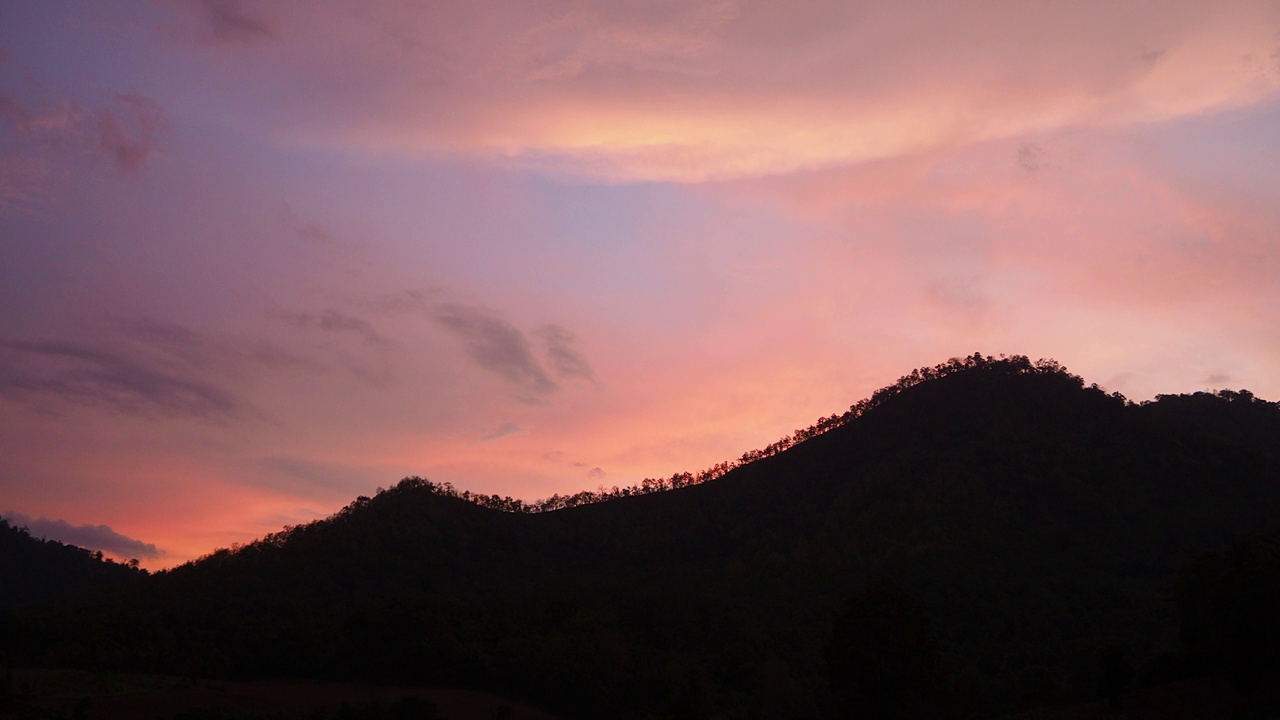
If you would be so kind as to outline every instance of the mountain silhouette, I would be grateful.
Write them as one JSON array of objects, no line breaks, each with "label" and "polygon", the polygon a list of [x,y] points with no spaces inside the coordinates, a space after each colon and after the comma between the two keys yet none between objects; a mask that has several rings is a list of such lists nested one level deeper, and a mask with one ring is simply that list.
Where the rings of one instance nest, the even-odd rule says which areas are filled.
[{"label": "mountain silhouette", "polygon": [[148,576],[138,574],[64,610],[6,611],[12,637],[5,661],[245,679],[302,678],[466,687],[531,701],[569,717],[839,717],[871,712],[883,717],[983,717],[1019,708],[1121,695],[1136,678],[1167,679],[1198,671],[1181,637],[1176,587],[1196,558],[1227,549],[1233,538],[1274,532],[1280,525],[1280,407],[1243,391],[1164,396],[1140,405],[1086,383],[1054,362],[976,355],[914,372],[816,429],[677,490],[623,493],[546,512],[504,512],[417,477],[357,500],[335,515]]},{"label": "mountain silhouette", "polygon": [[9,580],[0,584],[0,609],[39,607],[53,603],[83,600],[112,587],[124,584],[143,573],[135,564],[120,564],[104,559],[103,553],[65,544],[54,540],[33,538],[24,528],[15,526],[0,516],[0,577]]}]

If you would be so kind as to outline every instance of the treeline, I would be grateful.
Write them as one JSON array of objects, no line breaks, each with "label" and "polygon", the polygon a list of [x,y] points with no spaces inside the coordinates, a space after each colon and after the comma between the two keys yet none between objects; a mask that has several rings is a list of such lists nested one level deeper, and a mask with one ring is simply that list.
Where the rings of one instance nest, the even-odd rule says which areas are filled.
[{"label": "treeline", "polygon": [[[943,363],[917,369],[853,405],[843,413],[822,417],[806,428],[798,429],[763,448],[746,451],[738,458],[717,463],[699,472],[677,472],[668,477],[646,478],[633,485],[605,487],[568,494],[554,494],[546,498],[530,501],[499,495],[457,490],[450,482],[437,483],[418,477],[405,478],[405,482],[443,496],[461,499],[485,508],[511,513],[541,513],[688,487],[715,480],[740,467],[780,454],[803,442],[849,424],[905,391],[926,382],[973,370],[993,370],[1008,375],[1058,375],[1066,378],[1079,387],[1085,386],[1083,379],[1068,372],[1064,366],[1052,359],[1031,360],[1025,355],[986,356],[975,353],[962,358],[954,357]],[[1114,398],[1127,402],[1120,393],[1111,393]],[[355,504],[367,502],[368,498],[363,496]]]},{"label": "treeline", "polygon": [[55,600],[80,598],[108,586],[126,582],[131,578],[147,574],[135,560],[119,564],[102,553],[48,539],[34,537],[25,529],[0,518],[0,580],[0,607],[33,607]]},{"label": "treeline", "polygon": [[[1025,354],[986,356],[976,352],[966,357],[954,357],[942,363],[916,369],[852,405],[843,413],[822,417],[806,428],[798,429],[763,448],[746,451],[738,458],[717,463],[699,472],[678,472],[663,478],[645,478],[636,484],[561,494],[531,501],[501,495],[459,490],[450,482],[436,482],[417,476],[406,477],[390,489],[378,488],[375,496],[421,490],[438,496],[458,499],[486,509],[509,513],[536,514],[679,489],[710,482],[746,465],[781,454],[801,443],[845,426],[887,403],[904,392],[925,383],[972,371],[984,371],[1007,377],[1030,376],[1054,376],[1077,388],[1086,387],[1082,377],[1072,374],[1055,359],[1030,360]],[[272,533],[250,545],[261,544],[279,546],[306,530],[308,524],[285,526],[280,532]],[[334,518],[347,517],[369,506],[373,498],[361,495],[337,513]],[[1229,400],[1256,400],[1250,392],[1222,391],[1219,395]],[[200,560],[223,557],[240,551],[245,547],[237,544],[228,549],[220,549]],[[1129,401],[1116,391],[1109,396],[1127,405]],[[1176,396],[1158,396],[1165,401],[1177,400]],[[1091,384],[1090,390],[1105,392],[1096,384]]]}]

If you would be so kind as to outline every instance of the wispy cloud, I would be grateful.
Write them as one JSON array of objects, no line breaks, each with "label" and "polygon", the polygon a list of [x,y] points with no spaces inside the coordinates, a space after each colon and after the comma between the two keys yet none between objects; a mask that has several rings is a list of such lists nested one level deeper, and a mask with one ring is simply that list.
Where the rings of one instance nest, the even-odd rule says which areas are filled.
[{"label": "wispy cloud", "polygon": [[219,41],[234,42],[247,42],[268,39],[275,39],[279,37],[275,28],[264,19],[244,9],[240,0],[196,0],[196,4],[202,9],[214,39]]},{"label": "wispy cloud", "polygon": [[99,149],[108,154],[122,172],[130,173],[137,172],[153,152],[160,137],[168,126],[164,111],[158,102],[135,91],[130,93],[117,95],[116,100],[128,114],[125,121],[121,121],[111,109],[105,109],[99,114],[97,144]]},{"label": "wispy cloud", "polygon": [[317,223],[308,221],[297,215],[290,204],[286,202],[281,204],[281,215],[283,220],[295,237],[309,244],[325,246],[333,246],[337,244],[335,236],[326,228]]},{"label": "wispy cloud", "polygon": [[78,146],[83,140],[83,113],[78,105],[66,101],[46,107],[31,108],[15,97],[0,94],[0,216],[9,211],[26,211],[38,204],[47,194],[53,182],[68,173],[60,158],[61,150]]},{"label": "wispy cloud", "polygon": [[1034,143],[1024,143],[1018,146],[1017,155],[1018,165],[1029,172],[1034,172],[1040,169],[1044,163],[1044,149],[1040,146]]},{"label": "wispy cloud", "polygon": [[185,325],[144,318],[110,320],[105,324],[111,334],[96,339],[26,338],[0,338],[0,396],[14,402],[27,402],[48,411],[50,402],[89,406],[135,416],[189,417],[218,423],[256,417],[261,413],[254,405],[227,387],[244,382],[260,371],[305,370],[316,372],[325,369],[317,362],[264,338],[226,338],[205,334]]},{"label": "wispy cloud", "polygon": [[525,428],[518,424],[513,422],[504,422],[493,430],[481,436],[481,440],[489,441],[494,440],[511,435],[525,432]]},{"label": "wispy cloud", "polygon": [[377,331],[375,327],[367,320],[330,308],[317,314],[307,313],[298,313],[290,316],[294,323],[300,327],[313,327],[326,332],[352,334],[361,339],[365,344],[386,346],[392,344],[391,340]]},{"label": "wispy cloud", "polygon": [[430,299],[437,292],[430,290],[406,290],[401,292],[389,293],[373,298],[362,304],[363,310],[380,317],[391,317],[409,314],[421,314],[428,310]]},{"label": "wispy cloud", "polygon": [[576,347],[576,335],[556,324],[548,324],[537,329],[533,333],[543,344],[551,370],[558,376],[565,379],[578,379],[594,383],[595,379],[594,373],[589,363]]},{"label": "wispy cloud", "polygon": [[175,360],[190,367],[209,372],[233,375],[243,374],[249,366],[257,365],[277,369],[303,369],[317,371],[324,369],[316,361],[282,346],[268,338],[217,338],[201,333],[186,325],[144,317],[118,320],[110,323],[114,337],[129,344],[136,350],[145,355],[157,354],[171,359],[164,364],[170,364]]},{"label": "wispy cloud", "polygon": [[70,101],[34,105],[11,95],[0,95],[0,214],[13,210],[24,210],[38,204],[50,191],[55,182],[70,175],[77,155],[104,154],[121,173],[137,173],[152,155],[169,127],[164,110],[157,101],[134,91],[115,95],[115,103],[94,112]]},{"label": "wispy cloud", "polygon": [[215,421],[223,421],[251,414],[249,406],[229,392],[206,380],[161,369],[139,357],[126,355],[78,342],[50,340],[38,341],[0,340],[0,396],[15,400],[55,398],[70,403],[96,405],[126,414],[186,416]]},{"label": "wispy cloud", "polygon": [[25,210],[44,196],[50,180],[51,168],[48,162],[21,153],[13,152],[0,155],[0,215]]},{"label": "wispy cloud", "polygon": [[12,525],[26,528],[33,537],[56,540],[65,543],[93,550],[100,550],[122,559],[148,559],[157,558],[165,553],[155,545],[128,537],[115,531],[108,525],[72,525],[65,520],[41,518],[33,519],[21,513],[10,511],[2,514]]},{"label": "wispy cloud", "polygon": [[379,480],[380,469],[312,460],[290,456],[272,455],[260,459],[257,464],[268,472],[264,474],[251,472],[245,474],[246,482],[255,486],[279,491],[292,492],[303,491],[313,495],[319,493],[332,494],[339,497],[361,482]]},{"label": "wispy cloud", "polygon": [[478,366],[499,376],[518,389],[517,398],[527,402],[539,402],[559,388],[535,357],[530,344],[524,333],[506,321],[483,309],[457,304],[442,304],[433,309],[433,319],[441,326],[463,341],[468,355]]},{"label": "wispy cloud", "polygon": [[366,342],[372,344],[386,344],[390,341],[378,333],[368,321],[333,310],[328,310],[319,316],[317,323],[320,329],[332,332],[349,332],[358,335]]},{"label": "wispy cloud", "polygon": [[970,322],[976,322],[991,311],[991,301],[983,291],[981,277],[955,275],[935,279],[927,285],[926,292],[928,299],[936,306],[958,314]]}]

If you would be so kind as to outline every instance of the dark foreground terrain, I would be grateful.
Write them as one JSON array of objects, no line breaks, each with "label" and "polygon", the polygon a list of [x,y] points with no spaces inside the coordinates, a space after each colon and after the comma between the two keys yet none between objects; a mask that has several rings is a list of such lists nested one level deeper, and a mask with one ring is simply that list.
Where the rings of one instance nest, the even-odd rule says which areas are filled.
[{"label": "dark foreground terrain", "polygon": [[10,582],[0,616],[4,661],[15,667],[53,667],[213,678],[223,682],[312,682],[467,688],[518,699],[572,718],[992,717],[1014,712],[1018,718],[1140,716],[1148,698],[1213,688],[1204,717],[1267,717],[1280,664],[1280,453],[1280,408],[1242,391],[1169,396],[1138,405],[1092,386],[1053,363],[977,355],[914,372],[843,413],[712,472],[535,505],[465,494],[415,478],[355,502],[334,516],[152,576],[30,538],[6,525],[0,563]]},{"label": "dark foreground terrain", "polygon": [[85,720],[136,720],[146,718],[185,718],[205,720],[491,720],[561,720],[554,715],[486,693],[454,689],[402,687],[337,683],[201,680],[177,677],[70,670],[24,670],[13,673],[13,687],[6,711],[0,711],[0,717],[27,718],[81,718]]},{"label": "dark foreground terrain", "polygon": [[[511,700],[480,692],[440,688],[416,688],[338,683],[203,680],[175,677],[72,670],[20,670],[13,673],[15,690],[0,718],[56,720],[74,718],[105,720],[135,720],[139,718],[167,718],[211,720],[370,720],[376,718],[400,720],[564,720],[559,717]],[[1227,720],[1258,716],[1249,698],[1220,683],[1202,679],[1135,688],[1123,695],[1119,708],[1106,700],[1026,710],[1002,716],[997,720]]]}]

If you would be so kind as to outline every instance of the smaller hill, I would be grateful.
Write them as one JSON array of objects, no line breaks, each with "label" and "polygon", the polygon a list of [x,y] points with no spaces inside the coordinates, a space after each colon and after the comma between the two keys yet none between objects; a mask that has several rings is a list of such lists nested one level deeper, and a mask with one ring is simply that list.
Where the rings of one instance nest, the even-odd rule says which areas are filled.
[{"label": "smaller hill", "polygon": [[101,553],[52,540],[33,538],[25,528],[15,526],[0,517],[0,577],[6,580],[0,583],[0,608],[38,607],[86,600],[97,592],[134,581],[146,574],[145,570],[112,561]]}]

